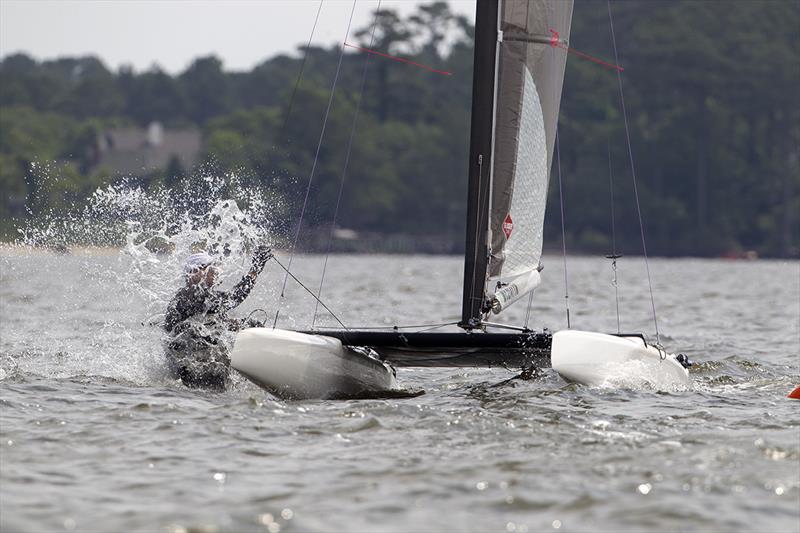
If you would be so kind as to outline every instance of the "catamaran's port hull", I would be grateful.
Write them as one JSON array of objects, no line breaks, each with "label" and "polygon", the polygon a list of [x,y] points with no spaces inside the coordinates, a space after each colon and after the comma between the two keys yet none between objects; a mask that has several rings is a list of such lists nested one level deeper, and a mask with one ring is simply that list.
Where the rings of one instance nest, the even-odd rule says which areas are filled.
[{"label": "catamaran's port hull", "polygon": [[392,367],[366,354],[342,345],[340,341],[334,338],[278,329],[260,328],[248,328],[239,332],[230,355],[231,366],[252,381],[280,398],[289,399],[324,399],[393,396],[403,393],[397,384]]}]

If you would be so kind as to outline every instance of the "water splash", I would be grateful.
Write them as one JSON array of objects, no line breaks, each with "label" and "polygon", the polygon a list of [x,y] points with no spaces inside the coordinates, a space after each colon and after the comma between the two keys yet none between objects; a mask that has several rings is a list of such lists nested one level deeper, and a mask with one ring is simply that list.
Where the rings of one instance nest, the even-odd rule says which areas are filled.
[{"label": "water splash", "polygon": [[[20,227],[16,246],[50,249],[63,252],[79,248],[112,248],[120,250],[120,257],[128,263],[129,269],[119,280],[127,291],[141,294],[154,304],[164,303],[165,295],[180,276],[182,262],[186,256],[201,249],[217,256],[224,272],[244,262],[249,251],[256,246],[274,242],[272,221],[283,211],[283,202],[264,188],[247,185],[252,179],[229,173],[221,176],[202,170],[196,175],[186,179],[173,189],[157,186],[146,189],[134,179],[127,179],[96,189],[83,207],[72,204],[66,210],[49,210],[29,217]],[[58,182],[62,177],[46,166],[39,169],[44,173],[40,181]]]},{"label": "water splash", "polygon": [[684,392],[693,390],[694,386],[693,381],[678,377],[672,372],[665,372],[658,362],[656,363],[640,360],[630,360],[623,363],[606,363],[598,366],[598,374],[604,376],[601,383],[597,383],[597,388],[604,389],[646,390],[666,392]]},{"label": "water splash", "polygon": [[[0,366],[5,379],[29,373],[57,378],[98,376],[150,384],[155,376],[165,375],[159,316],[183,280],[182,265],[188,255],[203,248],[217,257],[220,267],[219,283],[224,286],[238,280],[249,264],[251,251],[258,245],[271,245],[275,241],[273,220],[280,219],[284,204],[266,189],[247,185],[250,180],[234,174],[219,175],[203,171],[172,189],[156,186],[146,188],[131,178],[97,188],[84,204],[72,203],[66,209],[41,211],[25,220],[19,227],[19,238],[4,251],[5,279],[23,294],[30,285],[32,294],[46,293],[41,312],[49,318],[47,335],[35,334],[30,317],[4,323]],[[36,312],[20,294],[20,315]],[[25,267],[9,259],[23,257]],[[10,292],[10,301],[15,304],[16,294]],[[47,178],[58,181],[57,172]],[[41,173],[54,171],[43,167]]]}]

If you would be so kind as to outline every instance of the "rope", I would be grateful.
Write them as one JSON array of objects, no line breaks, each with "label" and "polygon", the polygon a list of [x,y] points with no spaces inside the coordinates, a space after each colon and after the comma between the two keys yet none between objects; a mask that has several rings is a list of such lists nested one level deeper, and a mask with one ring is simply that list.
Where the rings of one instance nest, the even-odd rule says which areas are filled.
[{"label": "rope", "polygon": [[[311,189],[328,120],[342,63],[345,50],[344,44],[342,44],[338,62],[327,105],[320,135],[302,207],[294,239],[292,245],[288,265],[285,269],[286,273],[284,279],[280,296],[280,301],[273,326],[273,329],[277,323],[281,305],[285,297],[285,291],[301,229],[304,216],[307,207]],[[356,0],[354,0],[352,6],[345,37],[343,43],[347,41],[349,34],[352,22],[356,4]]]},{"label": "rope", "polygon": [[[660,343],[660,338],[655,304],[645,237],[637,184],[634,162],[630,138],[628,121],[625,104],[621,72],[617,69],[617,75],[626,136],[627,145],[631,169],[635,199],[645,262],[649,288],[656,338],[656,342]],[[615,63],[619,64],[610,0],[607,0],[608,10]]]},{"label": "rope", "polygon": [[609,142],[608,147],[609,179],[611,203],[611,221],[612,243],[612,255],[606,256],[612,260],[613,281],[612,282],[615,292],[617,328],[617,332],[620,333],[619,291],[618,288],[617,265],[617,259],[622,256],[617,254],[616,247],[615,221],[614,202],[613,175],[611,157],[610,144]]},{"label": "rope", "polygon": [[331,314],[342,327],[343,329],[348,330],[348,328],[344,324],[332,310],[314,294],[315,293],[311,290],[304,284],[293,274],[289,271],[287,267],[282,264],[277,258],[273,256],[273,260],[286,272],[287,277],[290,277],[296,282],[314,298],[321,306]]},{"label": "rope", "polygon": [[243,323],[247,323],[252,317],[255,313],[260,312],[264,313],[265,317],[264,322],[261,324],[265,323],[268,318],[268,314],[265,310],[260,308],[256,308],[247,315]]},{"label": "rope", "polygon": [[[365,56],[360,87],[355,112],[353,117],[349,139],[336,203],[334,215],[332,220],[327,244],[324,262],[317,297],[321,297],[327,266],[332,244],[334,230],[337,222],[344,185],[346,178],[349,165],[355,132],[366,82],[369,60],[371,55],[367,54]],[[375,12],[369,47],[372,48],[380,12],[381,0],[379,0]],[[315,306],[312,322],[312,330],[314,328],[317,318],[319,303],[319,298]]]},{"label": "rope", "polygon": [[533,292],[535,291],[531,290],[529,294],[528,303],[526,312],[525,323],[525,329],[528,329],[529,323],[530,313],[532,304],[533,296]]}]

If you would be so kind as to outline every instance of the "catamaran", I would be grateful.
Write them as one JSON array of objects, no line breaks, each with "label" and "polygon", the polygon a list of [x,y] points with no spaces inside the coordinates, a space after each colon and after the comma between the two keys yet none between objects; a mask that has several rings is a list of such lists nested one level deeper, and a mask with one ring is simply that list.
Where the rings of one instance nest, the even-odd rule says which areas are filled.
[{"label": "catamaran", "polygon": [[654,368],[682,383],[689,383],[688,371],[680,359],[647,341],[643,335],[608,334],[567,329],[552,334],[502,322],[503,312],[540,286],[544,219],[550,170],[552,166],[573,7],[573,0],[477,0],[476,14],[464,272],[460,332],[435,331],[324,329],[293,331],[274,328],[249,328],[238,333],[231,355],[231,366],[272,393],[285,398],[332,398],[398,392],[399,388],[393,366],[501,366],[527,369],[551,366],[566,379],[590,385],[602,384],[616,367],[633,362]]}]

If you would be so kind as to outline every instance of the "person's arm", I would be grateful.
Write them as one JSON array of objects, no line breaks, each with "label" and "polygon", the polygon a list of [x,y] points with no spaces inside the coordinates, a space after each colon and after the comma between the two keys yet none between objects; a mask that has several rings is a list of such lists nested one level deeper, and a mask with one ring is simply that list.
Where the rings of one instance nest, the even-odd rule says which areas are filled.
[{"label": "person's arm", "polygon": [[164,330],[168,332],[172,332],[176,325],[187,318],[180,308],[184,307],[180,305],[180,298],[178,294],[169,302],[163,326]]},{"label": "person's arm", "polygon": [[254,254],[252,264],[248,273],[227,294],[225,306],[228,310],[232,309],[237,306],[245,300],[254,286],[258,276],[263,269],[266,263],[272,256],[270,248],[263,246],[259,246]]}]

